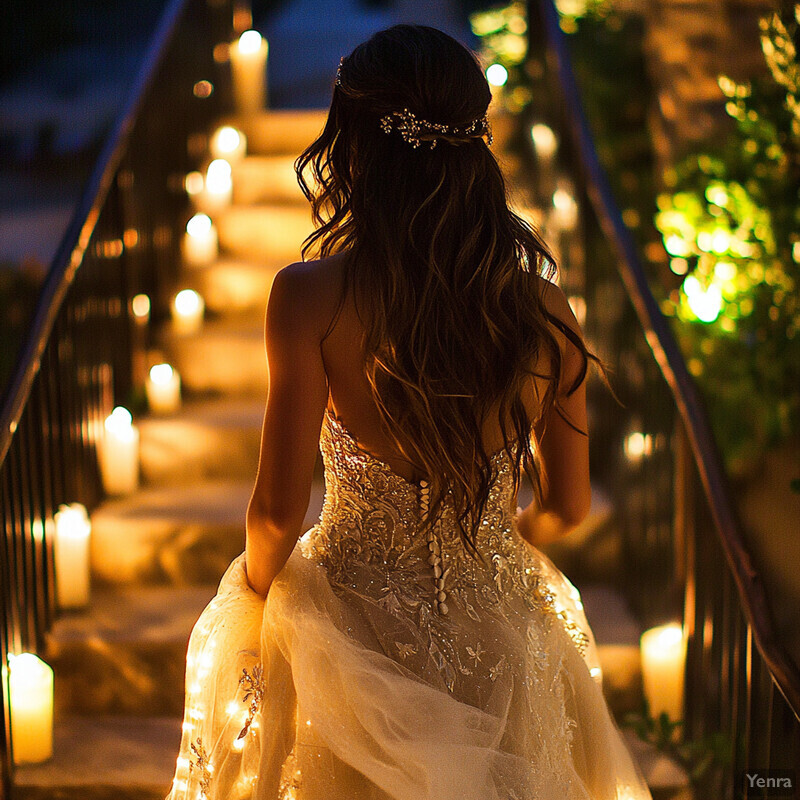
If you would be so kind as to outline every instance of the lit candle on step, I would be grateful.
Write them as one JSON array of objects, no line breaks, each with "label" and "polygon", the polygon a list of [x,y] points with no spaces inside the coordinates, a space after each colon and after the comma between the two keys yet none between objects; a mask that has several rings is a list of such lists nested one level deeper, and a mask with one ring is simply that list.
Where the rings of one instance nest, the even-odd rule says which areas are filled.
[{"label": "lit candle on step", "polygon": [[681,626],[676,622],[647,630],[641,637],[641,653],[643,688],[652,716],[657,719],[663,711],[673,720],[683,719],[683,695],[685,652],[685,644]]},{"label": "lit candle on step", "polygon": [[146,392],[149,410],[155,414],[168,414],[173,413],[179,409],[181,404],[180,383],[180,376],[169,364],[164,363],[151,366],[146,384]]},{"label": "lit candle on step", "polygon": [[132,417],[129,411],[122,407],[117,407],[106,419],[104,425],[104,435],[100,444],[100,466],[103,485],[106,492],[111,495],[119,495],[130,494],[138,488],[139,476],[139,431],[132,423]]},{"label": "lit candle on step", "polygon": [[9,655],[9,676],[11,727],[11,736],[13,744],[14,764],[39,763],[47,760],[53,755],[53,669],[34,654]]},{"label": "lit candle on step", "polygon": [[213,159],[226,159],[231,164],[238,163],[246,154],[246,138],[244,134],[234,127],[225,125],[217,129],[213,135],[210,142],[210,151]]},{"label": "lit candle on step", "polygon": [[203,209],[210,213],[224,209],[231,203],[232,195],[232,171],[230,163],[222,157],[212,160],[206,171],[205,186],[204,190],[200,197],[200,204]]},{"label": "lit candle on step", "polygon": [[268,43],[256,30],[249,30],[242,33],[238,41],[231,46],[230,55],[235,103],[238,112],[242,114],[254,114],[264,109],[266,98],[266,66],[268,51]]},{"label": "lit candle on step", "polygon": [[55,524],[55,537],[54,550],[57,596],[58,605],[63,609],[84,607],[89,603],[90,583],[89,544],[91,529],[91,524],[85,507],[77,502],[70,505],[62,505],[54,516]]},{"label": "lit candle on step", "polygon": [[196,332],[200,329],[203,320],[205,304],[201,296],[192,289],[184,289],[176,294],[172,304],[172,318],[175,331],[180,334],[191,334]]},{"label": "lit candle on step", "polygon": [[219,245],[217,231],[212,221],[207,214],[196,214],[187,222],[186,231],[182,243],[183,256],[186,263],[193,266],[203,266],[211,263],[218,257]]}]

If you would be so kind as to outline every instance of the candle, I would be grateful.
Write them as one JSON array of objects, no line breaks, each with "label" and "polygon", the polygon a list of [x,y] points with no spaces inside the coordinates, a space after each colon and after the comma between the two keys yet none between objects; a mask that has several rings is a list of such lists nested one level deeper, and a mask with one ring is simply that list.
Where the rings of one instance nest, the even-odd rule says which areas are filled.
[{"label": "candle", "polygon": [[578,205],[572,193],[568,184],[562,182],[553,194],[552,199],[554,219],[558,228],[565,231],[569,231],[574,230],[578,223],[579,213]]},{"label": "candle", "polygon": [[199,205],[206,211],[211,213],[221,210],[230,205],[232,197],[232,171],[230,163],[223,158],[217,158],[210,163],[207,169],[204,190],[198,197]]},{"label": "candle", "polygon": [[246,154],[246,137],[242,132],[231,126],[226,125],[217,129],[213,135],[210,142],[210,151],[213,159],[225,159],[232,164],[236,163],[242,159]]},{"label": "candle", "polygon": [[244,114],[254,114],[264,109],[266,97],[266,65],[269,45],[257,31],[249,30],[244,32],[231,48],[230,54],[235,102],[238,112]]},{"label": "candle", "polygon": [[205,214],[196,214],[187,222],[186,229],[182,244],[183,256],[186,263],[195,266],[203,266],[211,263],[217,258],[219,248],[217,231],[210,218]]},{"label": "candle", "polygon": [[148,294],[136,294],[131,301],[131,308],[134,319],[137,325],[144,326],[149,322],[151,309],[151,302]]},{"label": "candle", "polygon": [[84,607],[89,603],[90,583],[89,542],[91,530],[91,524],[85,507],[77,502],[70,505],[62,505],[55,515],[55,538],[54,549],[57,595],[57,602],[62,609]]},{"label": "candle", "polygon": [[197,332],[202,324],[205,306],[202,298],[195,290],[185,289],[177,293],[172,304],[172,318],[175,331],[180,334],[191,334]]},{"label": "candle", "polygon": [[547,125],[543,123],[538,123],[531,127],[530,134],[538,157],[545,162],[549,162],[555,154],[558,146],[558,140],[553,130]]},{"label": "candle", "polygon": [[105,492],[111,495],[122,495],[131,493],[137,489],[139,480],[139,431],[132,423],[132,417],[129,411],[122,407],[116,407],[106,419],[104,425],[104,435],[101,441],[99,450],[101,475]]},{"label": "candle", "polygon": [[11,729],[14,763],[19,764],[44,762],[52,756],[53,746],[53,669],[34,654],[9,655],[9,678]]},{"label": "candle", "polygon": [[161,363],[151,367],[146,384],[146,392],[148,404],[151,412],[155,414],[166,414],[173,413],[179,409],[181,404],[180,383],[180,376],[168,363]]},{"label": "candle", "polygon": [[665,711],[671,720],[679,720],[683,718],[683,694],[685,651],[685,645],[681,626],[677,622],[647,630],[641,637],[641,652],[643,687],[652,717],[657,718]]}]

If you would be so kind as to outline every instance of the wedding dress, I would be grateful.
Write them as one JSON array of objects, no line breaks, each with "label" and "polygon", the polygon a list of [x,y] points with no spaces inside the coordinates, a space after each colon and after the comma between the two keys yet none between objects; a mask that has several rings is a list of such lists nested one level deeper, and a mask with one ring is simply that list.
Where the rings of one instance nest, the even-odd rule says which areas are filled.
[{"label": "wedding dress", "polygon": [[168,800],[291,800],[640,800],[651,796],[630,756],[602,696],[595,643],[576,590],[545,556],[522,540],[512,520],[515,503],[510,461],[504,450],[493,456],[494,481],[477,540],[478,558],[468,554],[446,508],[429,535],[419,533],[428,502],[428,486],[407,481],[362,448],[336,418],[326,412],[320,444],[325,466],[326,496],[319,523],[301,538],[288,562],[273,583],[266,603],[247,586],[243,557],[234,560],[192,632],[187,658],[185,718],[176,774]]}]

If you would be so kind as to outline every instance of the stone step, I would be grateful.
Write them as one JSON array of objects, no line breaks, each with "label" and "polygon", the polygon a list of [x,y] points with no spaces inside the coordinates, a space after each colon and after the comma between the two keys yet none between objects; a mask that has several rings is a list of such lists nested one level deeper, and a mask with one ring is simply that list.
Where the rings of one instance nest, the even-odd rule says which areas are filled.
[{"label": "stone step", "polygon": [[19,800],[163,800],[171,787],[181,736],[181,718],[177,717],[131,718],[120,717],[98,718],[73,717],[60,719],[54,728],[54,757],[44,764],[19,767],[16,771],[14,799]]},{"label": "stone step", "polygon": [[247,396],[265,401],[267,388],[267,369],[264,345],[263,322],[259,323],[253,316],[241,318],[206,320],[198,332],[189,334],[176,334],[169,325],[162,332],[162,348],[181,376],[182,385],[187,392],[225,394],[233,396]]},{"label": "stone step", "polygon": [[142,717],[154,715],[183,715],[186,648],[193,625],[216,591],[216,584],[186,587],[137,585],[105,588],[96,591],[87,610],[61,616],[46,637],[47,661],[54,668],[55,710],[57,718],[67,715],[124,715]]},{"label": "stone step", "polygon": [[272,284],[277,273],[288,262],[284,260],[273,264],[257,261],[250,261],[232,258],[222,258],[207,266],[185,270],[181,277],[180,288],[192,288],[203,297],[207,311],[221,315],[253,311],[258,312],[259,326],[263,328],[263,318]]},{"label": "stone step", "polygon": [[[93,575],[98,584],[158,584],[191,585],[217,583],[229,564],[244,548],[245,518],[254,478],[245,480],[209,481],[182,486],[145,489],[129,497],[111,500],[98,507],[92,515],[91,559]],[[314,480],[304,530],[310,527],[318,520],[324,494],[322,480]]]},{"label": "stone step", "polygon": [[231,257],[264,264],[271,267],[282,266],[301,260],[301,247],[306,237],[314,231],[309,207],[305,206],[284,206],[272,204],[264,204],[252,206],[232,206],[215,216],[221,251]]},{"label": "stone step", "polygon": [[253,484],[251,480],[211,481],[184,486],[144,489],[129,497],[114,499],[102,504],[92,514],[91,556],[93,575],[101,583],[121,584],[134,582],[185,585],[217,582],[230,562],[244,548],[245,514]]},{"label": "stone step", "polygon": [[296,155],[275,155],[271,156],[253,155],[245,158],[233,166],[233,202],[238,205],[248,205],[264,203],[285,204],[298,204],[307,206],[307,201],[298,184],[294,166]]},{"label": "stone step", "polygon": [[177,414],[163,417],[147,417],[138,421],[140,436],[140,459],[143,478],[147,484],[161,486],[195,484],[207,480],[228,479],[254,479],[257,470],[264,405],[262,400],[242,398],[189,399]]},{"label": "stone step", "polygon": [[223,121],[223,124],[232,124],[246,134],[248,152],[257,155],[299,155],[321,132],[324,127],[327,115],[326,110],[271,110],[249,117],[236,117]]}]

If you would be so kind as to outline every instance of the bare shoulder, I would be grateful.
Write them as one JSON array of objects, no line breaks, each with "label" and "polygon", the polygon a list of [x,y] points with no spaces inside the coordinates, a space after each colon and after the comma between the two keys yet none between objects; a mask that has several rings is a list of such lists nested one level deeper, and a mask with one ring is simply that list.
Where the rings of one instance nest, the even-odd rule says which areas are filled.
[{"label": "bare shoulder", "polygon": [[318,329],[324,333],[339,296],[343,273],[341,254],[322,259],[292,263],[279,271],[275,277],[270,294],[267,323],[277,322],[287,331],[299,332],[301,328],[307,333]]},{"label": "bare shoulder", "polygon": [[546,310],[557,319],[568,326],[583,338],[580,326],[570,305],[567,297],[563,290],[556,284],[541,276],[536,276],[539,283],[539,292]]}]

